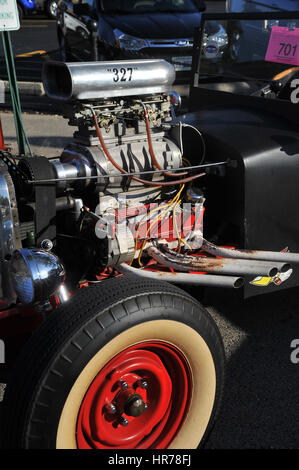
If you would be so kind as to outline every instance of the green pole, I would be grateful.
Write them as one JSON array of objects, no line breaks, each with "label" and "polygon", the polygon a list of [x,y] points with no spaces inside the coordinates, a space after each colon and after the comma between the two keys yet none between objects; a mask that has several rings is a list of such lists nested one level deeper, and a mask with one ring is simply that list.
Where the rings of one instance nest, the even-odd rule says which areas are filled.
[{"label": "green pole", "polygon": [[26,135],[24,129],[22,118],[21,106],[18,87],[15,66],[14,57],[12,49],[10,34],[8,31],[2,31],[2,39],[5,58],[9,82],[12,104],[13,109],[16,132],[17,139],[19,151],[19,155],[26,155],[26,143],[30,154],[32,155],[31,149]]}]

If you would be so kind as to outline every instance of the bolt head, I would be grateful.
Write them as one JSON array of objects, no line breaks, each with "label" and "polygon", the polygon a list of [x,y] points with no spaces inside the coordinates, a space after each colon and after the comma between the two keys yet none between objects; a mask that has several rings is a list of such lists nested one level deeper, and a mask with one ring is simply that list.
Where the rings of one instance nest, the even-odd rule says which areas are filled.
[{"label": "bolt head", "polygon": [[115,414],[117,410],[116,411],[116,406],[112,403],[110,403],[106,405],[105,408],[105,412],[111,414]]},{"label": "bolt head", "polygon": [[148,384],[146,380],[142,380],[140,385],[142,389],[147,389],[148,388]]},{"label": "bolt head", "polygon": [[53,247],[53,243],[52,241],[48,239],[44,239],[41,243],[41,248],[45,250],[46,251],[51,251]]},{"label": "bolt head", "polygon": [[123,426],[127,426],[129,423],[129,421],[125,418],[122,417],[120,420],[120,424]]},{"label": "bolt head", "polygon": [[124,390],[128,389],[128,385],[125,381],[121,381],[120,384],[121,389]]},{"label": "bolt head", "polygon": [[140,380],[139,379],[136,383],[135,381],[134,387],[135,389],[139,387],[143,389],[147,389],[148,388],[148,384],[146,380],[144,379]]}]

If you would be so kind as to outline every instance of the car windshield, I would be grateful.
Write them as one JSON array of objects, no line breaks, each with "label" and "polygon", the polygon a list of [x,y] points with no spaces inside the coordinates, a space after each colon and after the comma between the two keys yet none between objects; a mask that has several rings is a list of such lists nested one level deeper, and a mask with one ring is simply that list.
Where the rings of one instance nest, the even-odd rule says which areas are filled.
[{"label": "car windshield", "polygon": [[190,13],[198,11],[195,4],[192,0],[126,0],[101,0],[100,2],[102,10],[108,13],[110,12],[138,14],[138,13],[151,12],[190,12]]},{"label": "car windshield", "polygon": [[[252,84],[257,83],[261,84],[269,82],[289,69],[298,69],[298,78],[299,76],[299,12],[298,19],[257,19],[245,19],[243,14],[242,19],[218,20],[221,25],[220,32],[211,36],[209,20],[205,21],[203,25],[203,35],[201,41],[198,73],[196,75],[199,87],[215,88],[221,91],[228,91],[233,88],[244,94],[252,92]],[[243,86],[231,87],[237,82]]]}]

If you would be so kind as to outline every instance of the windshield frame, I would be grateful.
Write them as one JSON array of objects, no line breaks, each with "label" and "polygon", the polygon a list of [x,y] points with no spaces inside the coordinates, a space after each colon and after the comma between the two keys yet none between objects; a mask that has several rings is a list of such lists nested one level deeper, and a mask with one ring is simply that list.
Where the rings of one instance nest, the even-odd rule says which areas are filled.
[{"label": "windshield frame", "polygon": [[297,11],[271,12],[262,11],[264,12],[256,12],[252,13],[248,12],[242,13],[202,13],[200,26],[195,28],[194,35],[192,70],[191,86],[199,88],[200,72],[201,51],[204,38],[204,27],[206,22],[213,21],[219,22],[224,21],[237,20],[241,21],[268,20],[299,20],[299,10]]},{"label": "windshield frame", "polygon": [[218,21],[233,20],[238,20],[242,21],[251,20],[288,20],[299,20],[299,11],[289,11],[285,12],[276,12],[244,13],[208,14],[204,13],[202,16],[201,25],[195,28],[192,67],[192,71],[190,83],[189,102],[188,112],[193,113],[200,113],[206,108],[210,110],[214,108],[224,107],[228,109],[235,107],[246,107],[251,109],[278,115],[287,121],[291,122],[299,127],[299,105],[293,103],[289,100],[271,99],[267,99],[256,96],[228,92],[221,90],[213,90],[200,86],[198,78],[201,47],[204,29],[204,22],[212,20]]}]

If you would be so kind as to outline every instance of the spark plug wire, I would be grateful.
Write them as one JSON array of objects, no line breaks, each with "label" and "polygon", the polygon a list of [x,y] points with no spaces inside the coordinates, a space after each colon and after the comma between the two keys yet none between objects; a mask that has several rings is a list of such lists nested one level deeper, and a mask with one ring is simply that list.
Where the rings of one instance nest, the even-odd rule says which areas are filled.
[{"label": "spark plug wire", "polygon": [[146,128],[147,137],[149,148],[150,155],[153,162],[156,168],[162,171],[162,173],[166,176],[175,177],[180,176],[184,176],[188,173],[187,172],[175,173],[175,174],[164,170],[159,164],[157,160],[154,152],[152,140],[151,135],[149,120],[149,115],[145,105],[142,101],[141,103],[144,110],[144,117]]}]

